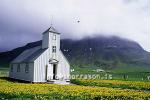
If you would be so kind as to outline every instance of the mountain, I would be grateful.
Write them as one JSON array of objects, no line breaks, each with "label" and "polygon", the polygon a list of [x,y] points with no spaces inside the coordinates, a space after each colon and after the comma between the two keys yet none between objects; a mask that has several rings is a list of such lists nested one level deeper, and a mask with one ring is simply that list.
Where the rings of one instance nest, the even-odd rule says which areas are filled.
[{"label": "mountain", "polygon": [[17,48],[12,50],[13,51],[1,52],[0,55],[0,66],[8,66],[9,62],[11,61],[24,51],[24,50],[29,49],[33,47],[35,47],[41,45],[42,41],[36,41],[38,42],[28,43],[27,45],[20,47]]},{"label": "mountain", "polygon": [[[100,36],[98,37],[87,37],[80,40],[76,40],[66,39],[61,40],[61,49],[62,51],[69,60],[69,61],[74,68],[75,66],[82,67],[99,67],[105,69],[112,69],[118,66],[123,63],[126,64],[141,65],[150,66],[150,53],[146,51],[137,43],[133,41],[128,40],[113,36],[114,37],[106,37]],[[6,65],[16,57],[22,52],[27,49],[38,46],[42,44],[42,41],[36,41],[38,42],[29,43],[26,45],[22,47],[17,48],[11,51],[5,52],[0,53],[0,65],[2,66]]]}]

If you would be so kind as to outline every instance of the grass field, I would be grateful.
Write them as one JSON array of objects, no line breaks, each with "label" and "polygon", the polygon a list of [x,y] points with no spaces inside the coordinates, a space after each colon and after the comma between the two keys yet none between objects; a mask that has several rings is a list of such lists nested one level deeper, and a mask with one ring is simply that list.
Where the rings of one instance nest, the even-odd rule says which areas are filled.
[{"label": "grass field", "polygon": [[147,82],[142,81],[144,82],[140,81],[129,81],[115,80],[95,80],[97,79],[93,80],[78,79],[74,80],[72,80],[72,83],[85,86],[91,86],[104,87],[117,88],[126,89],[141,90],[146,91],[150,91],[150,82],[146,81]]},{"label": "grass field", "polygon": [[[4,100],[8,99],[15,100],[61,100],[117,100],[150,100],[150,82],[147,80],[142,80],[139,77],[136,81],[134,76],[140,73],[144,73],[144,75],[149,75],[149,73],[141,72],[122,72],[119,74],[125,74],[129,73],[128,75],[132,73],[132,74],[136,74],[132,76],[133,80],[131,82],[127,79],[123,79],[117,76],[116,76],[117,80],[116,79],[108,80],[97,80],[99,79],[89,80],[81,79],[71,80],[71,82],[75,84],[71,85],[66,85],[46,84],[37,84],[25,83],[21,83],[14,81],[8,79],[10,78],[7,78],[8,74],[8,68],[1,68],[0,71],[0,100]],[[99,74],[101,73],[96,73],[90,70],[93,70],[91,69],[75,69],[76,72],[71,73],[74,74]],[[115,71],[113,72],[107,72],[111,74],[118,75],[119,72]],[[104,73],[106,72],[100,74],[102,75],[106,74]]]},{"label": "grass field", "polygon": [[6,68],[0,68],[0,77],[7,77],[8,75],[8,70],[10,69]]},{"label": "grass field", "polygon": [[71,85],[63,85],[45,84],[37,84],[25,83],[21,83],[13,82],[6,79],[8,78],[1,78],[0,81],[0,99],[6,100],[4,99],[19,100],[27,100],[25,99],[32,100],[34,99],[39,100],[101,100],[99,99],[106,100],[115,100],[113,99],[122,100],[131,100],[129,99],[136,100],[146,100],[150,99],[150,95],[149,91],[142,91],[130,89],[121,89],[109,87],[89,86]]},{"label": "grass field", "polygon": [[117,80],[124,80],[139,81],[150,81],[150,66],[138,66],[126,65],[122,65],[122,66],[112,70],[106,70],[105,72],[101,72],[103,73],[92,71],[100,68],[85,68],[87,67],[83,68],[78,68],[80,67],[75,68],[75,70],[76,71],[72,72],[72,74],[76,74],[74,75],[79,74],[100,74],[101,76],[105,76],[103,75],[108,74],[112,76],[112,79]]}]

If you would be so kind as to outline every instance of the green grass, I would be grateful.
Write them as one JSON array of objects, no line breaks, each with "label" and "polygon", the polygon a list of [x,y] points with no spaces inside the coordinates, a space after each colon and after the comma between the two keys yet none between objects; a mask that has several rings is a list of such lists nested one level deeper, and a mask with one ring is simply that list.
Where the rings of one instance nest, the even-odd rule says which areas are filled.
[{"label": "green grass", "polygon": [[[132,72],[126,71],[109,71],[102,73],[92,71],[98,68],[76,68],[74,72],[70,74],[99,74],[103,75],[107,73],[111,74],[114,78],[114,80],[95,80],[89,81],[89,82],[85,80],[85,82],[77,80],[73,80],[71,81],[75,84],[79,84],[77,85],[71,86],[73,85],[65,86],[61,85],[43,84],[39,84],[21,83],[14,81],[9,80],[6,78],[0,78],[0,99],[22,100],[34,100],[32,99],[39,100],[90,100],[88,99],[97,100],[101,100],[99,99],[108,100],[120,99],[123,100],[131,100],[129,99],[135,100],[139,99],[148,100],[150,97],[149,91],[150,89],[150,82],[145,82],[149,80],[141,80],[142,75],[146,75],[145,76],[149,75],[149,72],[144,71],[135,71],[137,72],[130,71]],[[0,68],[0,77],[8,76],[8,68]],[[123,79],[121,76],[125,74],[131,76],[131,79]],[[137,78],[136,77],[137,75],[141,76]],[[127,81],[128,80],[133,80],[131,81]],[[126,81],[122,81],[123,80],[124,80]]]},{"label": "green grass", "polygon": [[94,67],[96,68],[91,67],[93,68],[87,67],[89,68],[82,68],[78,67],[74,68],[76,70],[70,74],[100,74],[97,72],[92,70],[101,69],[99,68]]},{"label": "green grass", "polygon": [[[47,84],[37,84],[25,83],[21,83],[9,80],[8,78],[0,78],[0,99],[3,100],[7,100],[5,99],[12,100],[117,100],[149,100],[150,98],[150,94],[149,92],[133,90],[129,89],[121,89],[108,87],[104,87],[96,86],[96,84],[92,86],[88,86],[72,85],[65,85]],[[89,82],[91,83],[95,82],[93,81]],[[106,84],[108,83],[109,85],[109,82],[106,82]]]},{"label": "green grass", "polygon": [[[124,65],[122,63],[122,66],[117,68],[113,70],[106,70],[106,72],[97,72],[92,70],[101,69],[97,67],[86,67],[82,68],[78,67],[73,68],[75,69],[75,71],[70,73],[73,75],[78,75],[78,74],[82,75],[81,74],[85,75],[92,74],[90,75],[96,74],[96,75],[98,74],[103,78],[106,74],[111,75],[113,76],[111,77],[115,80],[125,80],[140,81],[149,81],[148,78],[150,78],[150,67],[144,66],[140,66]],[[8,72],[9,68],[4,67],[0,67],[0,77],[8,76]]]},{"label": "green grass", "polygon": [[9,72],[9,68],[0,68],[0,77],[7,77]]},{"label": "green grass", "polygon": [[150,66],[142,66],[136,65],[138,66],[132,65],[127,65],[125,64],[111,71],[110,74],[112,74],[113,78],[113,79],[117,79],[121,80],[119,79],[123,80],[121,79],[125,80],[140,81],[150,81],[149,79],[150,77]]},{"label": "green grass", "polygon": [[130,81],[116,80],[99,80],[93,79],[95,80],[89,79],[87,80],[83,79],[74,79],[76,80],[71,80],[71,82],[78,85],[89,86],[91,86],[104,87],[115,88],[128,89],[139,90],[150,91],[150,82],[135,81]]},{"label": "green grass", "polygon": [[90,67],[86,68],[86,67],[84,68],[76,67],[74,72],[70,73],[73,75],[77,75],[80,74],[81,76],[81,74],[85,75],[89,74],[93,75],[94,74],[98,74],[103,77],[104,75],[105,77],[105,74],[111,75],[114,80],[125,80],[140,81],[150,81],[149,78],[150,80],[150,67],[146,66],[138,66],[126,65],[122,65],[122,66],[117,68],[113,70],[107,70],[104,72],[97,72],[92,70],[99,69],[101,68],[98,68],[94,67],[96,68]]},{"label": "green grass", "polygon": [[111,71],[117,73],[122,73],[135,72],[150,72],[150,66],[139,65],[135,65],[127,64],[129,65],[125,64],[122,64],[116,68]]}]

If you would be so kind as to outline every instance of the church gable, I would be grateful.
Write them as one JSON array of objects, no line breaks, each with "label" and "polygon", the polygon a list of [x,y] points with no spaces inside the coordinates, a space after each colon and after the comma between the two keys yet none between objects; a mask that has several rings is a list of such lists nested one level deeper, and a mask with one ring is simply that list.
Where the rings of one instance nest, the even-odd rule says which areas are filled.
[{"label": "church gable", "polygon": [[52,27],[48,28],[45,32],[42,33],[44,34],[50,32],[58,34],[60,34],[55,28],[51,26]]}]

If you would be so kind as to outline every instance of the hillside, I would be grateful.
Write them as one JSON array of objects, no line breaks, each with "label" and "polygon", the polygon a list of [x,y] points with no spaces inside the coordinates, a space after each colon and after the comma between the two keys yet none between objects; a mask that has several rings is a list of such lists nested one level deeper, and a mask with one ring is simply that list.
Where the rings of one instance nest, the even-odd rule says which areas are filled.
[{"label": "hillside", "polygon": [[[69,60],[72,66],[87,67],[99,67],[105,69],[112,69],[120,65],[121,64],[126,64],[141,65],[150,66],[150,53],[144,50],[138,43],[124,39],[116,37],[105,37],[99,36],[101,37],[96,37],[90,38],[92,37],[87,37],[83,39],[79,40],[75,40],[65,39],[61,40],[61,49],[65,55]],[[42,42],[40,41],[36,41],[38,42],[29,43],[26,45],[22,47],[17,48],[11,51],[5,52],[0,53],[0,65],[2,66],[6,65],[12,60],[16,57],[22,52],[26,49],[41,45]]]}]

